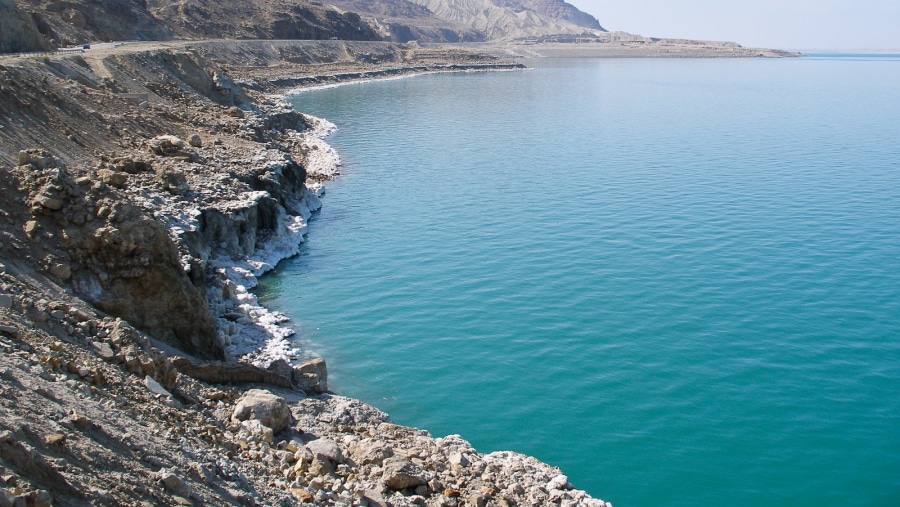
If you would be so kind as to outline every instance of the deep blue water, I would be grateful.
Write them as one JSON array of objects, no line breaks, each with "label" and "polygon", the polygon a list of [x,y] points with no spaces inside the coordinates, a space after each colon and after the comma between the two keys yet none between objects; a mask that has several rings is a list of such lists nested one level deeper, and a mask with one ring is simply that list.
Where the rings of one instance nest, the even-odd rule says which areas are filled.
[{"label": "deep blue water", "polygon": [[459,432],[481,451],[516,450],[561,467],[574,485],[619,506],[900,506],[900,58],[819,57],[784,60],[534,60],[528,72],[432,75],[303,93],[294,100],[300,110],[332,120],[340,129],[330,140],[344,158],[343,176],[329,184],[323,211],[313,220],[304,251],[262,282],[261,299],[291,316],[304,342],[328,359],[332,389],[385,409],[399,423],[423,428],[438,436]]}]

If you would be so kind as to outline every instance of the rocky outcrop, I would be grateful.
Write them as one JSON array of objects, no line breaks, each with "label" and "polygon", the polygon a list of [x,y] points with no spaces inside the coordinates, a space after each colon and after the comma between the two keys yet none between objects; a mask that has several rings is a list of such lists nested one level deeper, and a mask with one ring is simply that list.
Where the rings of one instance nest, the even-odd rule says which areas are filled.
[{"label": "rocky outcrop", "polygon": [[393,490],[403,490],[409,488],[414,488],[426,484],[425,471],[420,467],[407,458],[396,456],[384,460],[382,468],[382,475],[384,484],[389,488]]},{"label": "rocky outcrop", "polygon": [[74,178],[64,163],[40,149],[19,152],[19,164],[12,173],[20,198],[11,202],[25,202],[29,217],[23,229],[31,249],[45,260],[44,270],[61,284],[70,285],[75,292],[106,313],[123,318],[160,339],[184,350],[204,357],[223,358],[225,353],[217,337],[202,285],[195,285],[181,264],[177,248],[163,225],[136,206],[119,189],[127,180],[127,174],[108,171],[93,178],[86,176]]},{"label": "rocky outcrop", "polygon": [[46,36],[41,33],[32,16],[18,7],[14,0],[0,0],[0,53],[23,52],[42,51],[52,48]]},{"label": "rocky outcrop", "polygon": [[[381,40],[379,34],[355,13],[340,11],[328,5],[313,2],[277,0],[273,1],[203,0],[148,0],[147,5],[155,17],[169,26],[176,36],[184,38],[285,39],[329,39],[333,37],[346,40]],[[246,19],[252,19],[254,23],[245,23]]]},{"label": "rocky outcrop", "polygon": [[172,35],[168,27],[153,16],[147,9],[146,3],[141,0],[113,0],[83,1],[78,0],[62,2],[47,0],[11,0],[16,3],[21,11],[26,13],[33,19],[43,35],[57,46],[62,47],[98,41],[117,40],[163,40],[170,39]]},{"label": "rocky outcrop", "polygon": [[269,428],[276,434],[285,429],[290,423],[291,415],[285,399],[277,396],[266,390],[256,389],[250,389],[243,394],[236,404],[231,418],[232,422],[240,423],[249,420],[257,420],[263,425]]}]

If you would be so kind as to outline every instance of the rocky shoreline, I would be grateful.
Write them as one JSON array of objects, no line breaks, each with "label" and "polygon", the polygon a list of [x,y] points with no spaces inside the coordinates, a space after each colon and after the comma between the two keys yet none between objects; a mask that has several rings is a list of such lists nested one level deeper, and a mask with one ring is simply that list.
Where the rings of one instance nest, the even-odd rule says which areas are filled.
[{"label": "rocky shoreline", "polygon": [[406,506],[609,505],[573,488],[558,469],[516,453],[479,454],[460,436],[434,438],[424,431],[393,425],[387,415],[363,403],[328,393],[326,363],[290,346],[282,316],[263,309],[250,292],[256,277],[296,251],[310,214],[319,207],[319,184],[335,175],[338,158],[321,139],[332,126],[297,112],[277,96],[294,87],[414,73],[521,68],[520,64],[462,50],[336,41],[215,41],[133,45],[104,52],[0,59],[0,311],[0,505],[333,505]]}]

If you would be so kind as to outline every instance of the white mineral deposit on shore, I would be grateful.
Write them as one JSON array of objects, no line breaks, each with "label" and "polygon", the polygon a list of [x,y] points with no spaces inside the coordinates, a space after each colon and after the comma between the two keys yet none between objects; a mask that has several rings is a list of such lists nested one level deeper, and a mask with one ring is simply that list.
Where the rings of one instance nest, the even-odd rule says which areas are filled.
[{"label": "white mineral deposit on shore", "polygon": [[[308,229],[307,223],[312,213],[320,209],[322,204],[318,197],[325,191],[320,180],[313,184],[308,184],[299,202],[293,203],[300,215],[283,215],[276,234],[264,240],[249,258],[238,260],[217,260],[211,262],[211,267],[222,272],[227,279],[235,284],[233,300],[238,303],[238,309],[247,316],[247,320],[236,320],[233,334],[222,336],[232,357],[246,360],[263,368],[280,359],[293,363],[309,359],[314,353],[303,350],[290,340],[296,331],[284,325],[289,320],[284,314],[267,309],[258,303],[258,298],[250,291],[258,285],[258,277],[274,269],[278,263],[296,255]],[[303,115],[312,128],[298,134],[299,140],[308,148],[306,162],[307,174],[330,180],[338,174],[341,163],[339,155],[324,139],[336,130],[334,123],[308,115]]]}]

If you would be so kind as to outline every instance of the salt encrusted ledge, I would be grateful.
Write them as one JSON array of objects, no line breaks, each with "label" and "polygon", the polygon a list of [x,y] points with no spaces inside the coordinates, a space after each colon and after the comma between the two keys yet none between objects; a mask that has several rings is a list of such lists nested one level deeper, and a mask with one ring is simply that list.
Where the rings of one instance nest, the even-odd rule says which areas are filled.
[{"label": "salt encrusted ledge", "polygon": [[[308,229],[308,221],[312,213],[320,209],[322,204],[319,198],[324,192],[323,180],[331,179],[339,173],[340,158],[334,149],[323,140],[337,128],[331,122],[308,115],[303,116],[312,128],[296,135],[307,152],[305,164],[307,175],[315,177],[313,182],[308,181],[300,196],[290,206],[298,215],[283,213],[279,215],[280,224],[267,238],[259,242],[251,255],[240,260],[220,259],[212,260],[209,265],[224,278],[222,297],[210,297],[211,308],[219,308],[231,299],[235,304],[217,316],[220,336],[232,357],[247,361],[264,368],[275,361],[282,360],[292,363],[309,360],[311,351],[304,351],[288,339],[296,332],[283,324],[290,320],[282,313],[269,310],[259,304],[257,297],[250,290],[258,286],[258,277],[271,270],[281,261],[297,255]],[[249,202],[241,203],[242,207],[253,206],[253,195]],[[242,316],[232,319],[233,311],[238,311]],[[276,162],[274,170],[279,170]]]}]

